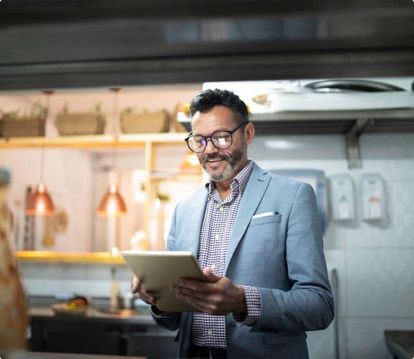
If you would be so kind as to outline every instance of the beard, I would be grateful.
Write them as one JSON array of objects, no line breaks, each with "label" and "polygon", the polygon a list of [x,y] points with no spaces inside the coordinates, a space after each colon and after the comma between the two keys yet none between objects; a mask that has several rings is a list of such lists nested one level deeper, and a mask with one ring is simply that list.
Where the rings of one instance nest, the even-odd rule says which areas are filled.
[{"label": "beard", "polygon": [[[233,177],[237,172],[240,166],[239,166],[244,154],[242,150],[235,150],[231,155],[218,153],[215,153],[211,155],[207,154],[200,161],[201,165],[206,171],[212,181],[219,182],[225,181]],[[210,174],[206,168],[206,163],[212,159],[218,159],[226,161],[227,163],[224,170],[218,174]]]}]

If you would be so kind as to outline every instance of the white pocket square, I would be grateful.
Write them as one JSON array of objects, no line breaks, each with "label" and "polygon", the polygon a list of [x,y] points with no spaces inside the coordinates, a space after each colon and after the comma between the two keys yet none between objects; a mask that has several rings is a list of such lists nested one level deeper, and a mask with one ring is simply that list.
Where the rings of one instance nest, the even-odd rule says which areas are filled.
[{"label": "white pocket square", "polygon": [[263,217],[272,216],[278,213],[272,212],[262,212],[264,213],[260,213],[253,215],[252,219],[259,218]]}]

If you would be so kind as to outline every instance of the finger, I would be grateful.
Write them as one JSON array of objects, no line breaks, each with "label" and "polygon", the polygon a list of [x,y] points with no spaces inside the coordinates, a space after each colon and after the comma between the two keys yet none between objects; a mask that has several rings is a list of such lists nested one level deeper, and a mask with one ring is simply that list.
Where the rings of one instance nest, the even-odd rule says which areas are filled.
[{"label": "finger", "polygon": [[202,298],[198,298],[190,296],[188,296],[184,294],[179,294],[175,297],[184,301],[194,307],[198,311],[210,314],[218,313],[218,308],[214,305],[208,302],[207,302]]},{"label": "finger", "polygon": [[214,282],[218,281],[221,277],[216,275],[213,273],[213,269],[210,267],[206,267],[205,269],[204,267],[203,273],[205,276],[206,280],[210,282]]},{"label": "finger", "polygon": [[140,291],[140,297],[141,295],[144,299],[145,297],[145,301],[150,304],[155,304],[157,299],[157,294],[155,291],[151,290],[146,290],[146,289],[143,284],[141,284]]},{"label": "finger", "polygon": [[133,293],[137,293],[139,289],[140,283],[140,282],[137,277],[133,277],[131,284],[131,292]]},{"label": "finger", "polygon": [[139,298],[141,299],[148,304],[152,304],[150,305],[156,304],[156,297],[153,295],[147,292],[144,291],[139,294]]},{"label": "finger", "polygon": [[138,293],[139,298],[141,299],[148,304],[154,304],[156,303],[156,299],[155,294],[151,292],[147,292],[144,286],[140,280],[136,277],[134,277],[131,284],[131,291],[134,293]]},{"label": "finger", "polygon": [[210,294],[197,291],[194,291],[190,289],[184,288],[185,289],[177,290],[176,289],[175,294],[178,299],[181,299],[191,303],[197,302],[199,304],[203,303],[203,305],[213,304],[214,306],[217,302],[217,296],[215,295]]},{"label": "finger", "polygon": [[210,283],[196,280],[185,279],[183,278],[178,278],[175,282],[172,288],[176,287],[181,288],[179,289],[186,288],[194,291],[207,292],[211,289],[210,287]]}]

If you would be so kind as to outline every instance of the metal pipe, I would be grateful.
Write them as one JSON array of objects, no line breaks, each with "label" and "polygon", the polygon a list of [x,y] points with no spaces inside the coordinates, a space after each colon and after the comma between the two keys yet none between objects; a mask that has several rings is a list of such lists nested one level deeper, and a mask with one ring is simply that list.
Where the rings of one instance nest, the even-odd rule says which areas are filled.
[{"label": "metal pipe", "polygon": [[337,268],[336,270],[335,268],[331,270],[331,282],[333,294],[335,300],[334,313],[334,319],[333,323],[334,327],[334,345],[335,359],[340,359],[340,354],[339,331],[339,282]]}]

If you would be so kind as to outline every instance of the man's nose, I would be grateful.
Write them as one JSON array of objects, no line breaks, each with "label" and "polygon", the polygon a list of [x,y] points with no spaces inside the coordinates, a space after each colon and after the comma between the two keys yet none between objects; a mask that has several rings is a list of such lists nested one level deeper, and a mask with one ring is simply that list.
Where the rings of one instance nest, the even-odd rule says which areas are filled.
[{"label": "man's nose", "polygon": [[205,148],[204,152],[211,153],[217,152],[218,150],[214,145],[212,140],[211,138],[207,138],[206,148]]}]

